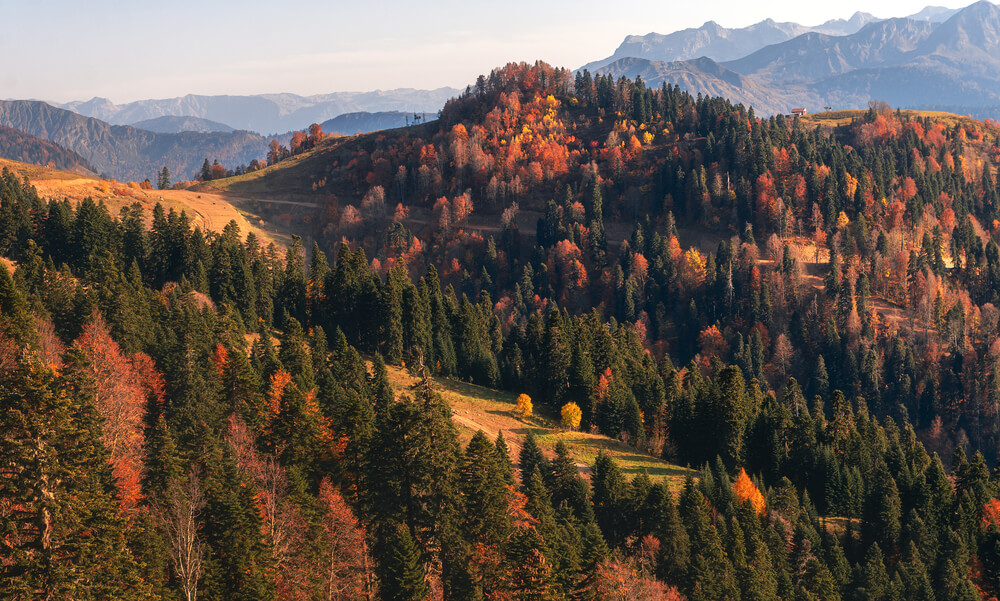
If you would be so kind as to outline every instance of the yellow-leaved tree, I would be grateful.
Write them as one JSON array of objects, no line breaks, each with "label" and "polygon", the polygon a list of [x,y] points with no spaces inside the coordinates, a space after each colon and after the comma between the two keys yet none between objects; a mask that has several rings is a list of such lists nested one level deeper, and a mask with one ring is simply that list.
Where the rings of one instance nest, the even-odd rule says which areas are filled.
[{"label": "yellow-leaved tree", "polygon": [[523,417],[531,417],[533,413],[533,406],[531,398],[526,394],[522,393],[517,398],[517,412]]},{"label": "yellow-leaved tree", "polygon": [[561,410],[561,421],[563,426],[571,429],[575,429],[579,427],[582,419],[582,412],[579,406],[573,402],[569,402],[564,405]]},{"label": "yellow-leaved tree", "polygon": [[734,486],[734,491],[740,503],[749,502],[754,510],[759,515],[764,515],[766,508],[766,504],[762,494],[746,473],[745,469],[742,468]]}]

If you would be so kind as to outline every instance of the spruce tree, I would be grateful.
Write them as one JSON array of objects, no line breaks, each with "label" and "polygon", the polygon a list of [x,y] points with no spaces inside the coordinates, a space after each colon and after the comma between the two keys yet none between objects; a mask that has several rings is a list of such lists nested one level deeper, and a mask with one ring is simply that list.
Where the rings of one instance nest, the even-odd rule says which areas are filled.
[{"label": "spruce tree", "polygon": [[505,550],[506,560],[510,568],[510,587],[518,599],[526,601],[549,601],[552,597],[552,579],[551,566],[545,558],[545,543],[534,528],[518,528],[510,537]]},{"label": "spruce tree", "polygon": [[388,523],[379,527],[373,549],[375,556],[375,570],[379,583],[379,599],[383,601],[419,601],[428,598],[430,592],[426,581],[420,553],[408,529],[400,523]]},{"label": "spruce tree", "polygon": [[274,560],[263,534],[263,528],[252,486],[246,486],[230,447],[221,441],[211,441],[204,457],[205,466],[204,491],[205,503],[202,533],[210,550],[204,562],[203,585],[199,586],[198,599],[247,601],[275,599],[275,583],[270,575],[274,567]]},{"label": "spruce tree", "polygon": [[101,419],[93,404],[93,382],[86,370],[87,357],[77,346],[68,351],[58,378],[31,356],[8,362],[0,372],[0,432],[0,456],[5,470],[12,470],[14,477],[6,477],[0,489],[0,527],[8,544],[0,546],[0,596],[12,599],[42,598],[47,599],[152,599],[152,591],[144,578],[145,566],[138,562],[127,545],[128,527],[116,504],[109,455],[101,441]]},{"label": "spruce tree", "polygon": [[398,365],[402,362],[404,346],[403,313],[403,292],[407,283],[406,275],[402,265],[397,265],[390,270],[382,293],[382,313],[384,317],[381,349],[389,363]]},{"label": "spruce tree", "polygon": [[597,521],[605,538],[614,546],[621,544],[628,533],[624,530],[624,502],[627,494],[625,478],[618,465],[607,455],[602,451],[595,460],[592,470],[593,498],[594,511]]},{"label": "spruce tree", "polygon": [[688,572],[690,564],[690,542],[688,534],[681,520],[676,504],[667,496],[664,500],[665,510],[655,526],[655,533],[660,542],[660,553],[657,559],[657,575],[666,582],[676,585],[683,589],[688,585]]},{"label": "spruce tree", "polygon": [[503,431],[499,430],[496,440],[494,441],[496,461],[503,481],[509,486],[513,486],[516,484],[513,473],[513,467],[510,456],[510,450],[503,435]]},{"label": "spruce tree", "polygon": [[521,481],[523,486],[527,487],[530,481],[531,474],[537,470],[543,477],[548,474],[550,468],[549,463],[538,446],[536,437],[533,432],[529,431],[522,445],[519,455],[519,467],[521,474]]},{"label": "spruce tree", "polygon": [[15,287],[13,280],[5,265],[0,264],[0,315],[4,316],[0,324],[0,333],[9,336],[20,345],[27,345],[31,343],[34,336],[33,321],[27,304],[23,296]]},{"label": "spruce tree", "polygon": [[566,507],[578,521],[585,523],[593,520],[593,513],[589,495],[589,488],[586,482],[580,475],[576,463],[564,442],[560,440],[554,448],[556,456],[552,461],[550,468],[550,485],[553,503],[556,508]]},{"label": "spruce tree", "polygon": [[160,190],[165,190],[171,188],[172,185],[171,180],[171,175],[167,167],[163,165],[163,167],[158,174],[157,181],[157,188]]},{"label": "spruce tree", "polygon": [[510,498],[496,458],[496,448],[480,430],[474,435],[466,449],[460,465],[459,488],[462,494],[467,540],[492,543],[498,543],[505,539],[511,527],[508,517]]}]

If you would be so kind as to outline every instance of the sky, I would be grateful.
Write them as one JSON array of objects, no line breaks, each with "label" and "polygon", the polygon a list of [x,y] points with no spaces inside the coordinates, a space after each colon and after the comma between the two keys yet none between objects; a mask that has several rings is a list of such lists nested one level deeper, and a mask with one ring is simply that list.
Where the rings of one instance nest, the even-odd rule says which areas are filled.
[{"label": "sky", "polygon": [[[150,98],[167,98],[192,94],[250,94],[287,92],[304,95],[377,89],[462,87],[473,82],[477,75],[510,61],[544,61],[571,69],[611,55],[626,35],[677,31],[713,20],[727,27],[743,27],[769,17],[813,26],[832,18],[848,18],[858,9],[882,18],[913,14],[923,8],[928,0],[846,1],[841,2],[717,0],[707,2],[667,0],[491,0],[425,0],[421,2],[394,0],[261,0],[222,1],[0,0],[0,99],[41,99],[59,103],[101,96],[118,103]],[[972,0],[936,0],[932,4],[953,7],[967,6]]]}]

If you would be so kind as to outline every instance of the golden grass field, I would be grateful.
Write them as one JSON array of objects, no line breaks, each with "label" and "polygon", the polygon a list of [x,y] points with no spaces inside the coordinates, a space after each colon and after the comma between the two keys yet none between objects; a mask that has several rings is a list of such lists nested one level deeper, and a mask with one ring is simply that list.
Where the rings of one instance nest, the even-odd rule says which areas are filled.
[{"label": "golden grass field", "polygon": [[56,199],[67,199],[75,205],[87,197],[105,204],[113,216],[117,216],[121,209],[138,201],[150,214],[157,203],[161,203],[166,210],[187,211],[193,225],[209,231],[220,231],[231,221],[236,221],[242,233],[253,232],[265,242],[274,242],[280,246],[286,246],[289,238],[284,231],[265,222],[243,207],[241,203],[218,192],[186,190],[144,190],[116,181],[81,176],[77,174],[55,170],[44,167],[0,159],[0,169],[7,167],[22,177],[27,177],[41,196]]},{"label": "golden grass field", "polygon": [[[467,443],[475,432],[480,430],[493,440],[502,429],[516,466],[521,444],[530,431],[534,433],[541,448],[551,457],[555,446],[560,441],[566,444],[582,474],[587,475],[595,458],[602,450],[613,458],[629,478],[645,472],[654,482],[666,481],[674,492],[680,489],[687,474],[692,471],[645,454],[621,442],[601,435],[569,430],[560,426],[558,419],[536,406],[534,416],[526,418],[519,416],[516,411],[515,395],[449,379],[434,378],[434,388],[449,404],[463,444]],[[418,379],[403,368],[388,366],[389,380],[397,395],[405,394]]]},{"label": "golden grass field", "polygon": [[[863,116],[867,112],[864,110],[839,110],[814,113],[801,117],[801,121],[806,124],[833,127],[850,124],[853,119]],[[930,117],[936,121],[939,121],[952,128],[956,123],[965,124],[981,123],[970,117],[941,111],[911,110],[900,110],[901,114],[910,117],[916,116],[923,117]]]}]

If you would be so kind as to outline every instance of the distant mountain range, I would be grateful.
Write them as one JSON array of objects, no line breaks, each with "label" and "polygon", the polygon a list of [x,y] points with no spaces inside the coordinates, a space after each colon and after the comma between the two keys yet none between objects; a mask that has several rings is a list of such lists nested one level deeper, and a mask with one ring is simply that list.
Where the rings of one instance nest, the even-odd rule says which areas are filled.
[{"label": "distant mountain range", "polygon": [[[667,34],[629,35],[609,58],[589,63],[580,68],[594,71],[624,58],[644,58],[652,61],[673,62],[706,57],[718,62],[730,61],[745,57],[762,48],[789,40],[808,33],[817,33],[830,36],[846,36],[857,32],[866,25],[881,20],[869,13],[857,12],[850,18],[830,20],[818,26],[806,26],[791,22],[777,22],[770,18],[743,28],[726,28],[711,20],[698,28],[690,28]],[[929,6],[908,18],[912,20],[937,23],[944,22],[959,10]]]},{"label": "distant mountain range", "polygon": [[[136,126],[116,125],[37,101],[0,101],[0,157],[84,173],[99,173],[121,180],[142,181],[166,165],[176,180],[191,178],[199,170],[205,158],[218,160],[228,168],[249,164],[253,159],[264,160],[270,140],[274,137],[287,146],[293,131],[266,137],[248,131],[236,130],[225,124],[201,118],[166,116],[140,122]],[[400,127],[414,122],[414,113],[390,111],[376,113],[358,112],[340,115],[321,124],[326,133],[353,134]],[[434,120],[436,113],[419,113],[421,121]],[[306,129],[310,123],[301,123],[296,129]]]},{"label": "distant mountain range", "polygon": [[[421,122],[431,121],[437,118],[437,113],[415,113],[395,111],[371,112],[362,111],[343,114],[319,123],[326,134],[351,135],[401,127],[415,123],[414,115],[418,116]],[[226,124],[189,116],[165,116],[132,124],[135,128],[161,133],[202,132],[233,132],[235,129]],[[278,139],[282,144],[287,144],[295,130],[265,137]],[[296,130],[304,130],[311,124],[301,124]]]},{"label": "distant mountain range", "polygon": [[164,116],[201,118],[226,125],[234,129],[270,134],[306,128],[313,123],[321,123],[343,114],[357,112],[385,112],[389,111],[437,113],[449,99],[459,94],[461,90],[446,87],[432,90],[402,89],[366,92],[343,92],[311,96],[301,96],[293,94],[267,94],[247,96],[213,96],[191,95],[169,99],[143,100],[118,105],[103,97],[55,105],[84,116],[96,118],[114,125],[132,125],[138,127],[142,123]]},{"label": "distant mountain range", "polygon": [[[795,106],[816,110],[828,105],[837,108],[862,108],[873,98],[904,108],[948,107],[979,117],[997,117],[996,107],[1000,104],[1000,7],[984,0],[959,10],[930,7],[911,17],[870,21],[849,35],[832,35],[810,31],[778,43],[766,45],[742,57],[724,62],[707,57],[690,60],[657,61],[642,57],[622,57],[595,70],[600,73],[634,77],[640,74],[648,85],[676,84],[693,93],[718,94],[753,107],[761,114],[784,112]],[[859,13],[847,23],[859,23],[867,17]],[[660,45],[658,52],[665,55],[667,46]]]},{"label": "distant mountain range", "polygon": [[177,180],[191,177],[200,167],[205,158],[217,159],[226,166],[232,167],[266,157],[268,139],[246,131],[202,133],[198,132],[158,133],[128,126],[111,125],[97,119],[89,118],[37,101],[0,101],[0,124],[55,143],[80,155],[99,172],[120,180],[141,180],[152,176],[165,165]]},{"label": "distant mountain range", "polygon": [[690,28],[665,35],[657,33],[628,36],[610,57],[589,63],[582,68],[594,71],[623,58],[641,58],[661,62],[674,62],[707,57],[719,62],[740,58],[766,46],[779,43],[809,32],[819,32],[831,35],[845,35],[856,32],[864,25],[878,20],[868,13],[858,12],[848,20],[833,20],[816,27],[809,27],[790,22],[778,22],[768,19],[747,27],[731,29],[710,21],[698,28]]}]

